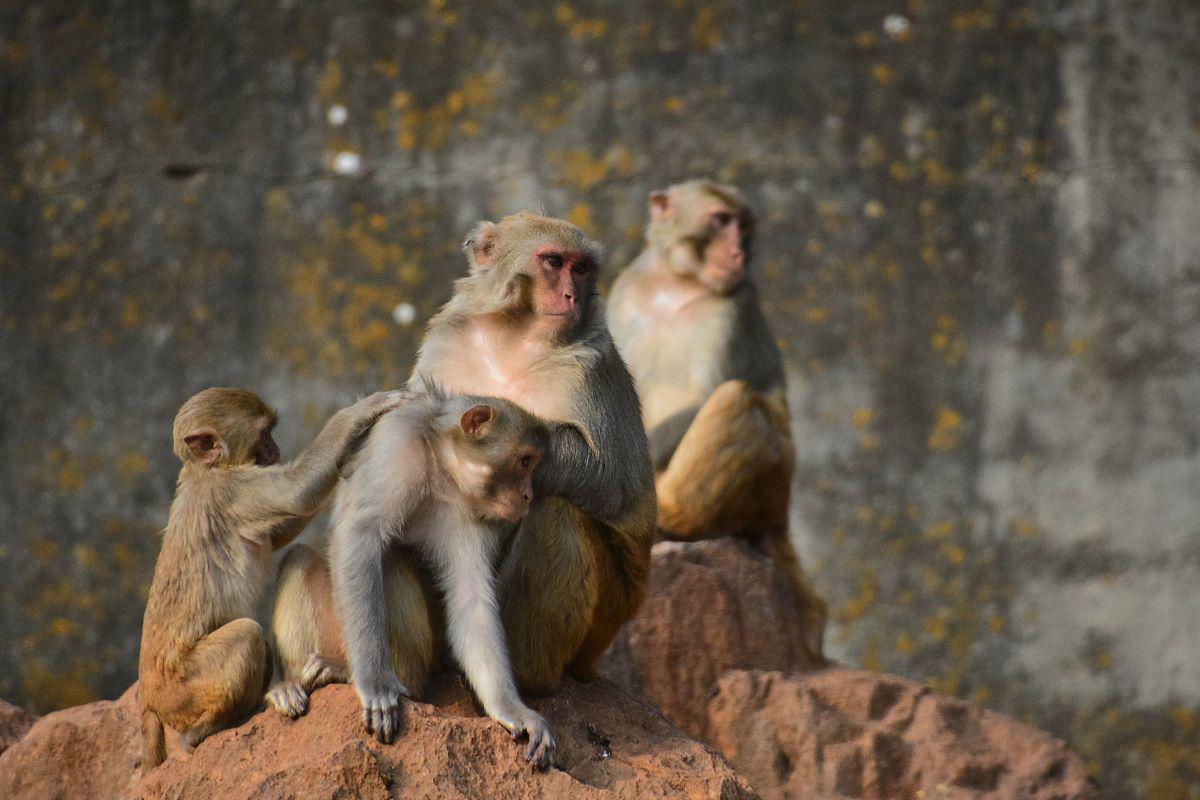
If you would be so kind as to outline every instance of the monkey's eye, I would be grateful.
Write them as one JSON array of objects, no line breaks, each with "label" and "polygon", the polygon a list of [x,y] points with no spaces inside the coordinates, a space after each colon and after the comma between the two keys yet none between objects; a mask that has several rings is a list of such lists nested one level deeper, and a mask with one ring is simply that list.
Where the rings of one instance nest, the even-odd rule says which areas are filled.
[{"label": "monkey's eye", "polygon": [[521,456],[519,460],[520,467],[525,470],[527,470],[531,468],[533,462],[533,458],[530,454],[526,454]]},{"label": "monkey's eye", "polygon": [[723,228],[731,222],[733,218],[731,214],[727,212],[717,212],[712,215],[711,219],[713,224],[719,228]]},{"label": "monkey's eye", "polygon": [[593,265],[589,262],[585,260],[581,260],[574,263],[572,267],[572,272],[579,275],[585,275],[590,273],[593,269]]},{"label": "monkey's eye", "polygon": [[543,259],[545,264],[552,269],[557,270],[563,266],[563,260],[561,256],[557,254],[549,254],[543,257]]}]

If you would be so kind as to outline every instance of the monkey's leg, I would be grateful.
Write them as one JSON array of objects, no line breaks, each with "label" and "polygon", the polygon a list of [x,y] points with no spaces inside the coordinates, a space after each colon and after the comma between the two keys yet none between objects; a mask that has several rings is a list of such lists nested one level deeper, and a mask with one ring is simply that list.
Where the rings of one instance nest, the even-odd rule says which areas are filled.
[{"label": "monkey's leg", "polygon": [[[748,523],[756,522],[767,527],[785,526],[793,453],[785,417],[774,410],[766,399],[743,381],[727,381],[718,387],[701,408],[663,472],[656,478],[660,528],[669,538],[692,539],[716,535],[739,534]],[[728,525],[736,525],[740,530],[728,530]]]},{"label": "monkey's leg", "polygon": [[407,547],[393,546],[387,551],[384,561],[384,588],[389,646],[392,666],[401,683],[408,689],[410,696],[419,697],[423,695],[443,648],[442,636],[441,605],[432,592],[432,582],[418,554]]},{"label": "monkey's leg", "polygon": [[520,686],[533,692],[548,692],[556,688],[564,669],[577,653],[591,626],[599,594],[598,565],[594,552],[587,542],[589,527],[594,524],[578,508],[559,498],[548,497],[537,502],[521,524],[500,567],[498,578],[498,596],[514,673]]},{"label": "monkey's leg", "polygon": [[[641,601],[644,590],[633,590],[613,554],[601,551],[603,544],[598,537],[592,536],[596,549],[598,567],[596,571],[597,599],[592,621],[583,640],[567,668],[572,677],[585,682],[596,678],[595,663],[611,643],[622,626],[635,612]],[[601,524],[593,522],[597,533],[603,535],[604,529]]]},{"label": "monkey's leg", "polygon": [[350,681],[342,639],[333,606],[329,568],[324,558],[312,548],[305,545],[293,545],[287,552],[279,567],[276,596],[272,616],[272,631],[282,679],[266,693],[266,701],[279,712],[294,718],[306,712],[311,691],[330,683]]},{"label": "monkey's leg", "polygon": [[187,746],[193,747],[213,733],[249,717],[259,706],[266,662],[267,649],[261,626],[253,619],[239,618],[224,625],[202,638],[188,654],[183,666],[184,678],[176,691],[171,692],[173,699],[170,707],[159,711],[160,718],[181,732]]}]

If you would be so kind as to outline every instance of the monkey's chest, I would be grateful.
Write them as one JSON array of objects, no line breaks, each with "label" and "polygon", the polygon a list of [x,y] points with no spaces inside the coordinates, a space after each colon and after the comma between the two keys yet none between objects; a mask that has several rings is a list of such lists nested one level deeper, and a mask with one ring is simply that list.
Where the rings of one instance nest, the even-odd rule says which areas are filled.
[{"label": "monkey's chest", "polygon": [[643,323],[623,337],[620,349],[632,372],[642,400],[645,424],[650,427],[678,412],[700,405],[727,376],[729,342],[732,335],[732,321],[722,308],[701,302],[681,308],[647,309]]},{"label": "monkey's chest", "polygon": [[578,378],[578,370],[544,357],[536,351],[532,353],[500,343],[464,348],[465,352],[450,365],[433,376],[438,383],[450,392],[494,396],[508,400],[545,419],[561,420],[570,418],[571,390]]}]

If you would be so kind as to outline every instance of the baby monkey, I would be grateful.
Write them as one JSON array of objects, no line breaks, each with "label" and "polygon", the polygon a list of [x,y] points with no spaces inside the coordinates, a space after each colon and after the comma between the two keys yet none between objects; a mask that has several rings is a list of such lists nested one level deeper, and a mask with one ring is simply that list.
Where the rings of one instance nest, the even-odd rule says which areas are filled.
[{"label": "baby monkey", "polygon": [[[410,693],[397,674],[426,674],[412,666],[414,658],[429,663],[438,656],[435,642],[415,649],[406,631],[411,618],[427,618],[426,599],[405,594],[388,553],[394,547],[415,547],[431,570],[444,598],[446,632],[451,651],[487,715],[501,723],[516,738],[529,735],[524,757],[540,770],[550,766],[556,745],[545,719],[523,703],[516,689],[497,602],[495,561],[501,541],[526,514],[533,499],[532,473],[541,459],[548,435],[545,425],[518,406],[496,397],[448,396],[428,385],[426,391],[379,421],[355,458],[353,468],[339,489],[333,512],[329,571],[313,551],[296,547],[281,568],[280,593],[304,592],[306,601],[294,603],[296,619],[276,620],[278,646],[286,680],[268,694],[268,702],[291,717],[304,712],[308,693],[321,684],[346,678],[343,657],[362,705],[364,727],[388,743],[400,728],[401,697]],[[330,590],[337,624],[330,618]]]},{"label": "baby monkey", "polygon": [[190,748],[211,734],[248,716],[260,704],[270,672],[267,649],[260,625],[252,618],[265,582],[270,552],[292,541],[318,511],[336,484],[339,472],[360,439],[380,415],[397,406],[405,396],[401,392],[377,393],[335,414],[312,444],[295,461],[280,465],[280,453],[271,433],[278,417],[256,394],[239,389],[209,388],[191,397],[180,409],[173,424],[173,447],[182,464],[145,611],[139,667],[141,726],[144,743],[143,770],[156,766],[166,758],[163,723],[179,731]]}]

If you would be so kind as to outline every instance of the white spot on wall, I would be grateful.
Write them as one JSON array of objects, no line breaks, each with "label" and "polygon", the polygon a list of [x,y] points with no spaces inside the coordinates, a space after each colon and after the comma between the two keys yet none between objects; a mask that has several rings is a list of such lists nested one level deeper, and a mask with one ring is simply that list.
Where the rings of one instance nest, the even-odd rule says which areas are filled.
[{"label": "white spot on wall", "polygon": [[415,321],[416,315],[416,309],[411,303],[405,302],[401,302],[393,308],[392,315],[397,324],[404,326],[409,326]]},{"label": "white spot on wall", "polygon": [[358,154],[351,151],[342,151],[336,155],[333,164],[334,171],[342,175],[353,175],[358,173],[361,168],[361,158]]},{"label": "white spot on wall", "polygon": [[911,29],[911,23],[907,18],[899,14],[890,14],[883,20],[883,29],[888,36],[895,40],[903,39],[907,35]]},{"label": "white spot on wall", "polygon": [[338,127],[344,124],[348,117],[348,111],[343,105],[335,104],[328,109],[327,114],[327,120],[331,126]]}]

